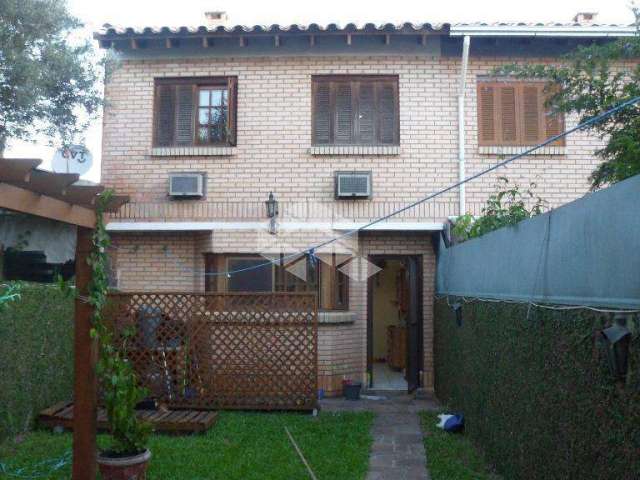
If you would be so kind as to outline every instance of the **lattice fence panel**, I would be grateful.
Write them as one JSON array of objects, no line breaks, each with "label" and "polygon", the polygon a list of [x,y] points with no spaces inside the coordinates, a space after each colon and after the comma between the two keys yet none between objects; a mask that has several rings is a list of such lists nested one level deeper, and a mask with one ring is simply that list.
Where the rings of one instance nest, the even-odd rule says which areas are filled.
[{"label": "lattice fence panel", "polygon": [[116,293],[109,296],[111,301],[106,316],[114,326],[123,349],[133,365],[142,385],[149,389],[151,396],[172,408],[228,409],[314,409],[317,401],[317,309],[315,296],[307,294],[275,293],[192,294],[188,293]]}]

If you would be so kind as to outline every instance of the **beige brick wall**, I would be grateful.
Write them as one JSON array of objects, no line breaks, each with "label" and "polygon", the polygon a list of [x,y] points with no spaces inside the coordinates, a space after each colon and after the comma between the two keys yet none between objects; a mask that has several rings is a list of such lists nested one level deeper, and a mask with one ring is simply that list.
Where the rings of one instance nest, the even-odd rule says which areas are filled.
[{"label": "beige brick wall", "polygon": [[162,292],[185,291],[200,291],[204,289],[203,262],[201,250],[201,236],[196,233],[147,233],[134,234],[112,234],[112,247],[109,254],[113,257],[114,269],[118,288],[125,291],[153,291]]},{"label": "beige brick wall", "polygon": [[[262,202],[271,190],[281,202],[331,201],[333,197],[333,171],[341,169],[373,170],[374,196],[371,203],[411,201],[457,180],[457,129],[456,92],[460,60],[428,57],[348,57],[344,58],[257,58],[124,61],[106,87],[102,175],[105,183],[132,197],[132,202],[167,202],[167,173],[175,171],[207,171],[207,199],[200,202]],[[311,75],[328,73],[361,74],[399,74],[401,154],[396,156],[314,156],[307,153],[311,137]],[[238,145],[233,156],[222,157],[151,157],[153,80],[159,76],[238,75]],[[592,153],[597,142],[583,134],[575,134],[567,140],[567,155],[532,156],[467,186],[470,206],[482,203],[493,189],[496,175],[505,175],[524,184],[535,181],[539,193],[556,205],[581,195],[588,190],[587,178],[596,162]],[[494,59],[471,59],[468,72],[466,124],[467,170],[470,175],[496,162],[497,155],[478,155],[476,121],[476,79],[501,63]],[[439,200],[449,205],[447,212],[424,213],[428,215],[456,214],[457,195],[452,191]],[[568,119],[567,125],[571,126],[575,119]]]}]

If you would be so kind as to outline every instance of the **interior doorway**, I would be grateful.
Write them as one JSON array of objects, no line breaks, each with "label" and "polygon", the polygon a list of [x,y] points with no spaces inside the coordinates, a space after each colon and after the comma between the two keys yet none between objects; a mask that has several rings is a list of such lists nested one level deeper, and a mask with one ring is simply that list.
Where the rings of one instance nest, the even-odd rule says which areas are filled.
[{"label": "interior doorway", "polygon": [[422,283],[419,256],[393,255],[374,255],[369,258],[382,270],[368,280],[368,326],[367,337],[369,389],[388,391],[412,391],[418,387],[421,361],[422,335],[421,289]]}]

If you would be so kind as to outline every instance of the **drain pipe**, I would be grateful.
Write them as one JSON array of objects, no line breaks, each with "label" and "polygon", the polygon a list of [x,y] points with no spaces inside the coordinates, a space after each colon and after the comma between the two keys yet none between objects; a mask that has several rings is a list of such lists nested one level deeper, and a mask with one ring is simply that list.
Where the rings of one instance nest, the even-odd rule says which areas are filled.
[{"label": "drain pipe", "polygon": [[[458,99],[458,143],[459,181],[463,181],[466,177],[465,168],[465,125],[464,121],[465,117],[464,101],[469,54],[470,42],[470,35],[465,35],[463,41],[463,45],[459,86]],[[465,184],[459,186],[459,215],[464,215],[466,212]]]}]

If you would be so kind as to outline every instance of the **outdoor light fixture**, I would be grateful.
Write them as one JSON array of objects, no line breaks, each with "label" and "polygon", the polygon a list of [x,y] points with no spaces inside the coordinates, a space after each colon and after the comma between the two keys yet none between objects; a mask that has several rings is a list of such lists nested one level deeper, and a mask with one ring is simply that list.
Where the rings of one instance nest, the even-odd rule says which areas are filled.
[{"label": "outdoor light fixture", "polygon": [[274,234],[276,233],[276,217],[278,214],[278,203],[275,199],[273,192],[270,192],[268,199],[265,203],[268,218],[270,218],[269,233]]},{"label": "outdoor light fixture", "polygon": [[614,323],[612,326],[602,330],[601,334],[606,343],[607,349],[607,356],[610,368],[612,373],[617,380],[623,382],[627,374],[628,368],[628,363],[629,349],[631,338],[631,332],[627,327],[627,315],[623,314],[616,314],[614,317]]}]

